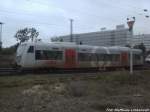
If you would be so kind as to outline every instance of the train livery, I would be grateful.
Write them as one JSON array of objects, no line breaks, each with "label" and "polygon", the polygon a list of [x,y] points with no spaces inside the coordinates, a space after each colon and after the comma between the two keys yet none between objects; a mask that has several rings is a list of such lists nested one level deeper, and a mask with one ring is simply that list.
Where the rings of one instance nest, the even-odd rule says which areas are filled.
[{"label": "train livery", "polygon": [[[78,45],[74,43],[62,42],[54,42],[50,43],[36,42],[26,42],[21,44],[20,44],[17,50],[16,57],[16,64],[22,68],[28,68],[37,69],[41,68],[46,69],[85,69],[89,68],[98,69],[108,69],[125,68],[129,67],[130,48],[126,47],[106,47],[96,46],[82,45]],[[133,65],[135,66],[139,66],[143,64],[142,50],[133,49]]]}]

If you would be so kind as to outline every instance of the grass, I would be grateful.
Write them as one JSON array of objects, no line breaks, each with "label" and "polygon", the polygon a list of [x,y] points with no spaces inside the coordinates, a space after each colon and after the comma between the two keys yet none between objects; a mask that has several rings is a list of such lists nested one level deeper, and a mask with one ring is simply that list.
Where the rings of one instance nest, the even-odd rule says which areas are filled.
[{"label": "grass", "polygon": [[[149,102],[150,96],[150,71],[146,71],[136,72],[132,75],[125,71],[121,72],[105,73],[99,73],[99,75],[93,77],[81,76],[66,77],[62,76],[63,77],[58,77],[47,75],[35,75],[13,76],[6,76],[0,77],[0,102],[2,110],[5,110],[8,106],[8,101],[10,106],[7,111],[15,112],[16,111],[21,111],[22,108],[26,111],[31,111],[27,109],[35,108],[39,108],[39,105],[43,107],[48,110],[38,111],[41,112],[48,112],[50,108],[55,110],[52,105],[55,105],[59,110],[63,111],[68,112],[73,108],[72,112],[73,112],[77,109],[81,109],[80,112],[83,108],[84,111],[88,112],[88,110],[93,112],[102,111],[106,110],[106,108],[136,108],[136,107],[143,108],[148,108],[150,105],[150,100]],[[66,105],[68,110],[62,110],[65,108],[61,105]],[[30,93],[30,95],[26,94],[22,94],[24,90],[26,93]],[[29,106],[33,105],[33,107]]]}]

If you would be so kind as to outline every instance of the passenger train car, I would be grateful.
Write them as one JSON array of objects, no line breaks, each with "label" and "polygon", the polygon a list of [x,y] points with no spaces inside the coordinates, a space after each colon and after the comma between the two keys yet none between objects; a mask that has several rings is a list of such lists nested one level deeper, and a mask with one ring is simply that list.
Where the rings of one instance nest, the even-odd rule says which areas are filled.
[{"label": "passenger train car", "polygon": [[150,64],[150,55],[149,55],[145,58],[145,62]]},{"label": "passenger train car", "polygon": [[[102,47],[98,46],[80,45],[76,45],[75,43],[59,42],[48,43],[38,42],[27,42],[20,44],[17,50],[16,57],[16,65],[22,68],[28,68],[37,69],[41,68],[46,69],[108,69],[125,68],[129,67],[130,48],[124,47]],[[143,64],[143,58],[141,54],[141,50],[133,49],[133,65],[135,66],[139,66]]]}]

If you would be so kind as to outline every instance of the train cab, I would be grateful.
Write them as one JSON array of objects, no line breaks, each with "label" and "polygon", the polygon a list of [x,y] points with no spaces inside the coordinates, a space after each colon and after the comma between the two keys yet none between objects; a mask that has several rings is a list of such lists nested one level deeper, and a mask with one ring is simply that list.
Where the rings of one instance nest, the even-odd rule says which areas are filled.
[{"label": "train cab", "polygon": [[35,48],[34,44],[30,43],[23,43],[19,45],[17,50],[16,57],[16,61],[17,65],[22,67],[27,66],[33,66],[34,64],[34,56]]},{"label": "train cab", "polygon": [[149,55],[145,58],[145,62],[150,64],[150,55]]}]

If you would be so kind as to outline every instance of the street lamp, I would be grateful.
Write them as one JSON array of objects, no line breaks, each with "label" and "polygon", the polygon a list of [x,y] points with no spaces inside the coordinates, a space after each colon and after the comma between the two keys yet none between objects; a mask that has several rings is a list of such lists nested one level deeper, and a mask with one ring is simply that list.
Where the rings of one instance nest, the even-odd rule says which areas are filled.
[{"label": "street lamp", "polygon": [[2,48],[2,25],[5,23],[0,22],[0,51]]},{"label": "street lamp", "polygon": [[133,26],[135,22],[135,17],[131,17],[133,18],[127,18],[127,23],[129,28],[129,32],[131,32],[130,45],[130,74],[133,74],[133,51],[132,53],[133,45],[133,41],[132,43],[133,37]]}]

